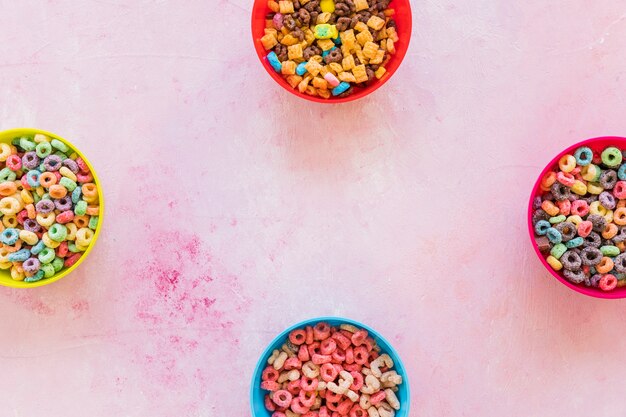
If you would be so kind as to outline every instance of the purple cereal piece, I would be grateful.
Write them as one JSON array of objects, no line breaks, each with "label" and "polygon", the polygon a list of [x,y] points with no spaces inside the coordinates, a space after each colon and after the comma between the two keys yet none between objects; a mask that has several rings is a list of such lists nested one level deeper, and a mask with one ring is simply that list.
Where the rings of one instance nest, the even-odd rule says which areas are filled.
[{"label": "purple cereal piece", "polygon": [[600,263],[603,256],[601,251],[599,249],[590,246],[583,249],[580,255],[583,265],[590,266],[594,266]]},{"label": "purple cereal piece", "polygon": [[599,281],[601,280],[602,276],[601,274],[596,274],[592,276],[589,281],[590,281],[590,285],[593,287],[598,287],[599,285]]},{"label": "purple cereal piece", "polygon": [[580,269],[582,262],[581,258],[575,251],[569,250],[564,253],[560,259],[561,263],[562,263],[564,268],[571,271]]},{"label": "purple cereal piece", "polygon": [[33,274],[37,272],[40,268],[40,262],[37,258],[33,257],[34,258],[30,258],[23,262],[22,267],[24,271]]},{"label": "purple cereal piece", "polygon": [[44,199],[39,201],[36,205],[36,209],[38,213],[46,214],[52,212],[55,208],[55,204],[52,200]]},{"label": "purple cereal piece", "polygon": [[62,164],[62,161],[60,157],[56,155],[49,155],[49,156],[45,158],[43,164],[45,169],[52,172],[57,171],[61,168]]},{"label": "purple cereal piece", "polygon": [[599,196],[599,200],[601,205],[607,209],[612,210],[616,207],[616,203],[615,198],[612,194],[606,191],[603,191]]},{"label": "purple cereal piece", "polygon": [[273,22],[274,26],[277,30],[281,30],[283,26],[284,22],[284,16],[280,13],[276,13],[273,18]]},{"label": "purple cereal piece", "polygon": [[24,229],[28,231],[35,232],[35,233],[40,231],[42,227],[38,224],[36,220],[32,219],[26,219],[24,222]]},{"label": "purple cereal piece", "polygon": [[54,200],[54,204],[57,210],[64,211],[66,211],[72,209],[72,201],[70,196],[66,194],[66,196],[60,199],[58,199]]},{"label": "purple cereal piece", "polygon": [[585,281],[586,277],[585,273],[581,270],[565,270],[564,272],[564,276],[570,281],[574,283],[579,284]]},{"label": "purple cereal piece", "polygon": [[25,153],[22,158],[22,165],[26,168],[30,170],[37,168],[40,164],[40,159],[34,151],[30,151]]},{"label": "purple cereal piece", "polygon": [[534,198],[533,203],[533,210],[536,210],[541,208],[542,200],[541,196],[538,196]]},{"label": "purple cereal piece", "polygon": [[63,160],[62,164],[75,174],[79,172],[79,168],[76,162],[73,160],[69,158],[68,158],[64,160]]}]

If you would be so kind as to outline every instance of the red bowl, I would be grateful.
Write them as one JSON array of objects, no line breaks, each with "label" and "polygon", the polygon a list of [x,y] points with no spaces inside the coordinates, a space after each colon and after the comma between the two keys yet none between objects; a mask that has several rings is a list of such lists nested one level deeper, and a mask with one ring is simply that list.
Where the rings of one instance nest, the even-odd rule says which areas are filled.
[{"label": "red bowl", "polygon": [[363,97],[375,91],[388,81],[393,75],[399,67],[405,56],[409,46],[412,30],[412,15],[409,0],[392,0],[389,7],[395,10],[394,20],[396,21],[399,40],[395,45],[396,51],[386,66],[387,72],[380,80],[376,79],[368,86],[364,88],[356,87],[351,95],[341,98],[333,98],[325,99],[308,95],[300,92],[296,89],[292,88],[281,75],[274,71],[266,59],[268,53],[261,44],[260,39],[264,33],[266,16],[270,11],[267,5],[267,0],[255,0],[252,11],[251,26],[253,40],[256,51],[260,61],[267,72],[277,83],[291,93],[299,97],[312,101],[322,103],[341,103],[353,101]]},{"label": "red bowl", "polygon": [[580,147],[584,146],[588,147],[594,151],[601,151],[609,146],[615,146],[621,149],[626,149],[626,138],[622,137],[599,137],[580,142],[567,148],[555,157],[544,169],[541,173],[534,186],[530,199],[528,209],[528,229],[533,247],[537,255],[547,270],[557,279],[563,284],[571,289],[588,296],[606,299],[613,299],[626,298],[626,287],[620,287],[608,292],[603,291],[599,288],[589,287],[572,283],[565,278],[558,272],[552,269],[540,251],[537,245],[532,221],[533,207],[533,201],[535,197],[541,195],[540,183],[542,179],[550,169],[558,169],[558,162],[561,157],[566,154],[572,154]]}]

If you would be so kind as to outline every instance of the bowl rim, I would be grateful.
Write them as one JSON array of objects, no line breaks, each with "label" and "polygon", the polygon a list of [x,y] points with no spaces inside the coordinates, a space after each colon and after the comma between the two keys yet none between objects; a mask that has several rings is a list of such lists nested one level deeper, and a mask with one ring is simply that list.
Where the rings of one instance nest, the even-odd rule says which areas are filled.
[{"label": "bowl rim", "polygon": [[528,205],[527,224],[530,240],[536,254],[545,268],[555,278],[564,285],[578,293],[588,296],[600,299],[621,299],[626,298],[626,291],[615,292],[615,291],[604,292],[598,289],[593,289],[574,284],[570,282],[551,268],[544,257],[539,250],[534,233],[534,228],[532,223],[533,205],[534,198],[537,196],[541,181],[546,173],[556,165],[561,157],[583,146],[593,145],[594,143],[602,141],[613,141],[626,143],[626,137],[616,136],[601,136],[583,140],[572,145],[560,152],[547,164],[538,177],[531,191]]},{"label": "bowl rim", "polygon": [[281,332],[268,343],[257,361],[252,377],[250,389],[250,407],[252,417],[256,417],[254,406],[254,394],[257,388],[255,384],[260,377],[264,366],[264,359],[270,356],[272,350],[272,346],[281,340],[287,338],[289,333],[293,330],[317,323],[327,321],[338,321],[353,325],[366,330],[385,343],[390,348],[385,352],[393,356],[394,364],[398,362],[404,371],[402,385],[406,387],[407,396],[405,401],[406,405],[406,415],[409,416],[411,401],[411,394],[408,371],[401,357],[391,343],[379,332],[367,325],[353,319],[336,316],[322,316],[304,320],[290,326]]},{"label": "bowl rim", "polygon": [[364,89],[365,93],[358,95],[352,95],[341,98],[333,98],[325,99],[315,96],[311,96],[292,89],[281,76],[272,69],[268,63],[263,60],[260,48],[257,42],[257,35],[254,31],[255,9],[261,5],[266,4],[266,0],[254,0],[251,11],[251,31],[254,50],[262,66],[272,79],[285,90],[298,97],[309,101],[324,104],[340,104],[359,100],[368,96],[377,90],[389,81],[401,66],[411,45],[413,24],[412,19],[412,12],[410,0],[405,0],[408,10],[408,20],[406,25],[409,35],[406,47],[396,53],[394,59],[399,60],[398,65],[391,74],[388,74],[373,85]]},{"label": "bowl rim", "polygon": [[64,269],[50,278],[44,279],[24,285],[23,281],[17,281],[5,282],[0,279],[0,285],[8,288],[27,289],[40,287],[52,284],[67,276],[77,268],[89,255],[96,243],[101,232],[104,216],[104,204],[105,204],[101,181],[91,163],[80,150],[78,147],[68,140],[54,133],[41,129],[29,127],[21,127],[17,128],[13,128],[0,131],[0,136],[10,135],[15,134],[16,136],[28,134],[29,135],[42,134],[52,138],[57,139],[69,146],[82,158],[89,168],[94,178],[94,182],[98,185],[99,208],[100,207],[98,223],[92,240],[87,249],[76,263],[69,268]]}]

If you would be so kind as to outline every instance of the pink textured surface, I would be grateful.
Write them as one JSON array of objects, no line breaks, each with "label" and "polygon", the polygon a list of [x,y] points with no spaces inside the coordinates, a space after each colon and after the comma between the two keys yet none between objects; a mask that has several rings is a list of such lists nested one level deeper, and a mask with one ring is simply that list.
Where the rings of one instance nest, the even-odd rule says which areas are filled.
[{"label": "pink textured surface", "polygon": [[624,398],[626,302],[591,299],[568,290],[549,275],[534,254],[526,232],[526,202],[536,176],[553,155],[571,143],[588,137],[625,134],[626,9],[621,1],[562,0],[513,2],[502,0],[415,2],[414,39],[401,69],[382,89],[362,101],[332,108],[304,102],[281,90],[263,71],[253,51],[249,33],[249,1],[25,1],[5,3],[0,18],[1,127],[34,126],[57,132],[80,146],[100,173],[107,198],[107,216],[98,246],[77,273],[49,287],[28,291],[0,289],[0,407],[6,416],[248,416],[248,381],[259,353],[279,330],[304,318],[328,314],[348,316],[367,323],[387,336],[403,357],[412,377],[413,416],[624,416]]}]

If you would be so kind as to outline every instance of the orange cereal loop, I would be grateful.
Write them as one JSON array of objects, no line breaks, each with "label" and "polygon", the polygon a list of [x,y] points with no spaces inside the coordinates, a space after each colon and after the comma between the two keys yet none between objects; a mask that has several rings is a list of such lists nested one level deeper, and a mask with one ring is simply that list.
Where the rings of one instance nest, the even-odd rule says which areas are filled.
[{"label": "orange cereal loop", "polygon": [[75,216],[73,220],[73,223],[79,228],[87,227],[89,223],[89,217],[85,215],[81,215],[79,216]]},{"label": "orange cereal loop", "polygon": [[622,225],[626,225],[626,208],[622,207],[620,207],[614,211],[613,218],[614,223],[621,226]]},{"label": "orange cereal loop", "polygon": [[613,260],[609,257],[603,257],[600,262],[596,267],[597,272],[602,273],[600,274],[605,274],[609,272],[613,269],[614,265],[614,264]]},{"label": "orange cereal loop", "polygon": [[45,172],[40,175],[39,179],[40,185],[46,188],[49,188],[57,183],[57,178],[55,174],[51,172]]},{"label": "orange cereal loop", "polygon": [[558,207],[551,202],[552,201],[544,200],[541,206],[543,210],[551,216],[557,216],[560,211]]},{"label": "orange cereal loop", "polygon": [[608,223],[602,233],[602,237],[606,239],[610,239],[614,237],[617,233],[618,231],[618,227],[613,223]]},{"label": "orange cereal loop", "polygon": [[615,243],[615,245],[620,251],[621,252],[625,252],[626,250],[626,241],[622,241],[622,242]]},{"label": "orange cereal loop", "polygon": [[88,206],[86,210],[86,214],[90,216],[96,216],[98,215],[100,210],[99,206]]},{"label": "orange cereal loop", "polygon": [[15,194],[17,191],[17,187],[15,183],[10,181],[6,181],[0,184],[0,196],[6,197]]},{"label": "orange cereal loop", "polygon": [[66,196],[67,194],[67,190],[64,186],[56,184],[52,185],[49,189],[49,196],[55,199],[60,199]]},{"label": "orange cereal loop", "polygon": [[93,183],[87,183],[82,186],[82,194],[88,197],[93,197],[97,195],[97,188],[95,184]]},{"label": "orange cereal loop", "polygon": [[36,210],[34,204],[29,204],[25,206],[25,208],[27,212],[27,217],[30,219],[35,219],[36,217]]},{"label": "orange cereal loop", "polygon": [[619,208],[621,208],[626,207],[626,200],[619,200],[616,207]]},{"label": "orange cereal loop", "polygon": [[18,239],[15,244],[10,246],[8,245],[2,245],[2,248],[8,252],[11,253],[15,252],[21,249],[22,243],[22,241]]}]

